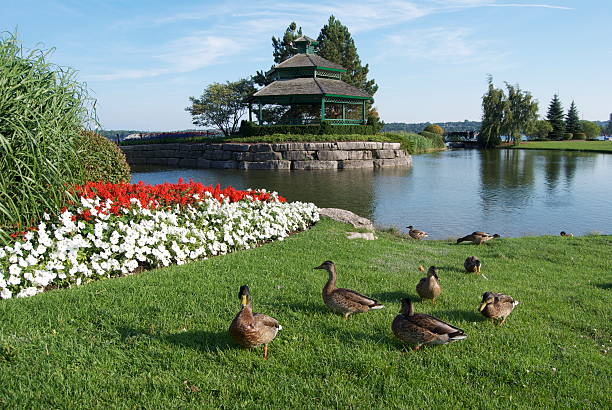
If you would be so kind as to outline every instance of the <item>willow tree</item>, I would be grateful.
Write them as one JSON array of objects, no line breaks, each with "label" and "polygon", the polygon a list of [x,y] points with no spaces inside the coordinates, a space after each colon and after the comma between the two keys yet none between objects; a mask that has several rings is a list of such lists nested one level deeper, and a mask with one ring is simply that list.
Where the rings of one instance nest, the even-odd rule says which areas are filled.
[{"label": "willow tree", "polygon": [[518,84],[516,85],[505,83],[508,94],[504,110],[502,132],[507,138],[507,142],[518,144],[521,139],[521,135],[527,132],[538,118],[538,102],[534,100],[530,92],[521,90]]},{"label": "willow tree", "polygon": [[517,144],[520,142],[522,135],[528,133],[533,127],[534,122],[538,119],[538,104],[529,92],[522,90],[519,85],[513,85],[509,83],[505,83],[507,94],[501,89],[495,88],[493,84],[493,80],[490,75],[488,79],[489,87],[488,91],[483,97],[483,113],[481,131],[479,138],[480,144],[486,147],[498,145],[501,141],[501,136],[506,136],[506,142]]},{"label": "willow tree", "polygon": [[483,111],[481,129],[478,138],[479,144],[485,148],[493,147],[501,143],[501,139],[504,115],[505,97],[503,90],[495,87],[491,75],[488,78],[488,91],[482,98],[482,107]]}]

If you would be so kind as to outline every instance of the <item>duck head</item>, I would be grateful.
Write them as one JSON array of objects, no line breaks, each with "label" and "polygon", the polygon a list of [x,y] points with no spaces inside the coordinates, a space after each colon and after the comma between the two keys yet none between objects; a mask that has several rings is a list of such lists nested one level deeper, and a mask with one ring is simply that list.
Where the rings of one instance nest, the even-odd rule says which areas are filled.
[{"label": "duck head", "polygon": [[240,300],[243,307],[249,305],[250,303],[250,290],[248,286],[243,284],[240,288],[239,293],[238,295]]},{"label": "duck head", "polygon": [[330,271],[335,268],[335,266],[333,262],[328,260],[328,261],[323,262],[322,264],[312,269],[318,269]]},{"label": "duck head", "polygon": [[483,312],[482,311],[489,303],[493,303],[495,298],[495,296],[493,292],[488,291],[482,294],[482,300],[479,307],[479,311]]},{"label": "duck head", "polygon": [[412,316],[414,313],[412,302],[410,298],[405,298],[401,299],[401,308],[400,313],[405,315],[408,316]]}]

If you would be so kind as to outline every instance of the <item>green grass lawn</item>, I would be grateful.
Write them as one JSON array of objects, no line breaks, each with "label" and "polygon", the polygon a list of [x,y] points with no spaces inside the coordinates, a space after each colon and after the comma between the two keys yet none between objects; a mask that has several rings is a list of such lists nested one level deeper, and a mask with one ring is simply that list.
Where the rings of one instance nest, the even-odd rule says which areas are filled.
[{"label": "green grass lawn", "polygon": [[538,149],[561,150],[586,151],[607,152],[612,152],[612,142],[608,141],[579,141],[576,140],[572,141],[549,141],[527,142],[523,142],[518,146],[514,146],[511,148],[526,149]]},{"label": "green grass lawn", "polygon": [[[562,237],[538,237],[494,240],[480,246],[442,241],[415,241],[380,232],[378,241],[346,240],[345,232],[350,226],[324,219],[309,231],[258,248],[181,266],[169,267],[122,278],[95,282],[78,288],[48,292],[28,299],[0,301],[0,408],[100,407],[143,408],[245,407],[250,408],[385,408],[468,407],[475,408],[516,407],[609,408],[612,388],[612,319],[610,314],[612,283],[609,263],[612,258],[612,236]],[[434,307],[430,301],[415,303],[415,310],[435,315],[465,330],[469,337],[453,344],[407,352],[389,329],[403,296],[416,297],[415,286],[422,274],[417,269],[418,264],[439,266],[443,293]],[[276,317],[284,328],[270,345],[269,360],[263,361],[263,348],[247,350],[235,346],[226,330],[239,308],[238,289],[241,284],[250,285],[254,310]],[[325,308],[320,295],[327,273],[312,268],[329,259],[337,263],[339,287],[349,287],[378,299],[387,308],[353,316],[347,321]],[[502,327],[494,326],[477,312],[481,294],[487,290],[508,293],[521,302]],[[463,260],[471,254],[482,258],[484,277],[463,273]]]}]

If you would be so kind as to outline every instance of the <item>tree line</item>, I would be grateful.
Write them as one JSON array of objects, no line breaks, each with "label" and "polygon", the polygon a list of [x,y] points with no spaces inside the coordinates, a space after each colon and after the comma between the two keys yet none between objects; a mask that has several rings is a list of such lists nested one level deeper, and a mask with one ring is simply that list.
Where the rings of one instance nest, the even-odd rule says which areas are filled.
[{"label": "tree line", "polygon": [[[482,98],[482,122],[478,139],[481,145],[485,147],[493,147],[502,143],[502,137],[505,137],[505,143],[518,144],[524,135],[531,139],[551,140],[592,139],[600,135],[602,131],[601,127],[595,122],[580,120],[578,109],[573,100],[566,114],[564,110],[557,94],[554,95],[549,105],[546,118],[538,119],[538,101],[533,98],[530,92],[521,89],[519,85],[515,85],[505,82],[505,89],[494,87],[493,78],[488,76],[488,89]],[[612,132],[612,120],[608,125]]]}]

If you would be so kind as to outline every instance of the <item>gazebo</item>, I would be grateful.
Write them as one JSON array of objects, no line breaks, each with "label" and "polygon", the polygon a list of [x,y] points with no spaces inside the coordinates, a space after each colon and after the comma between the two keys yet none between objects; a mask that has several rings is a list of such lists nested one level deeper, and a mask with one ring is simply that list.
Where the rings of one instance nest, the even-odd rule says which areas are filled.
[{"label": "gazebo", "polygon": [[368,93],[341,80],[342,74],[346,72],[345,68],[322,57],[315,54],[316,41],[306,36],[302,36],[293,42],[299,53],[282,62],[265,74],[274,81],[249,97],[249,120],[252,121],[253,104],[258,104],[258,113],[259,125],[263,125],[262,112],[263,106],[268,104],[285,106],[289,107],[278,123],[285,124],[316,124],[325,122],[332,124],[366,124],[366,104],[373,99]]}]

